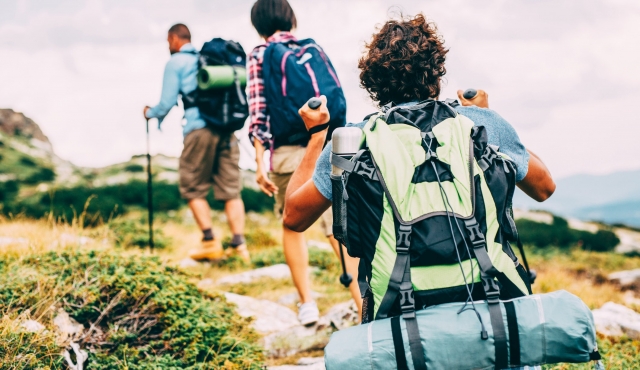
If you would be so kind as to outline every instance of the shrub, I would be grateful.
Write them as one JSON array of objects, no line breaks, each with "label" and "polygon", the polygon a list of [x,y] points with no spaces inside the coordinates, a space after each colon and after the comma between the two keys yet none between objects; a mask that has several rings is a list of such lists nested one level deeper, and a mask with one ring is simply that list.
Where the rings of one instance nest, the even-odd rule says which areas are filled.
[{"label": "shrub", "polygon": [[53,318],[52,304],[64,310],[91,332],[80,341],[80,346],[89,350],[89,359],[84,369],[105,369],[126,368],[131,370],[144,369],[260,369],[263,361],[263,351],[255,344],[259,336],[248,326],[249,321],[238,316],[224,298],[216,294],[201,292],[178,270],[162,265],[158,258],[134,256],[121,256],[113,253],[91,251],[87,252],[53,252],[5,261],[0,266],[0,312],[23,312],[30,310],[43,320]]},{"label": "shrub", "polygon": [[[261,191],[250,188],[243,188],[241,191],[241,196],[243,200],[246,212],[252,211],[257,213],[268,211],[272,211],[274,206],[275,201],[273,197],[269,197]],[[208,195],[207,199],[212,208],[218,210],[224,210],[224,202],[214,200],[212,191]]]},{"label": "shrub", "polygon": [[141,165],[137,164],[129,164],[124,167],[124,171],[136,173],[139,172],[143,172],[145,168]]},{"label": "shrub", "polygon": [[[148,225],[143,221],[126,220],[122,219],[117,219],[109,223],[109,228],[114,236],[116,246],[125,248],[132,247],[145,248],[149,247],[149,236]],[[154,227],[154,248],[159,249],[164,249],[170,244],[170,240],[164,236],[162,230],[157,227]]]},{"label": "shrub", "polygon": [[580,233],[579,237],[582,242],[582,247],[584,250],[588,250],[600,252],[604,252],[611,251],[620,243],[620,239],[616,235],[615,233],[609,230],[599,230],[595,233],[585,232],[584,231]]},{"label": "shrub", "polygon": [[53,169],[44,167],[40,169],[36,172],[30,175],[23,180],[25,184],[33,185],[38,184],[44,182],[52,182],[55,178],[55,173]]},{"label": "shrub", "polygon": [[24,157],[24,156],[19,159],[20,164],[30,167],[34,167],[36,166],[36,162],[32,159],[29,157]]},{"label": "shrub", "polygon": [[[85,226],[91,226],[97,223],[125,213],[133,207],[147,208],[147,185],[145,181],[134,180],[124,184],[112,185],[92,188],[84,186],[58,189],[53,192],[40,194],[4,205],[3,212],[16,214],[23,213],[28,217],[39,218],[49,215],[52,211],[55,218],[61,218],[65,220],[72,220],[82,213],[88,200],[91,199],[86,209]],[[184,206],[185,202],[181,199],[177,185],[165,182],[155,182],[153,186],[153,198],[154,210],[158,212],[176,210]],[[243,189],[241,194],[244,201],[246,210],[259,212],[273,209],[273,199],[254,189]],[[224,203],[215,201],[210,197],[210,202],[213,208],[219,210],[224,209]]]},{"label": "shrub", "polygon": [[10,180],[5,182],[0,182],[0,201],[4,202],[13,199],[18,192],[19,188],[19,185],[17,181],[14,180]]},{"label": "shrub", "polygon": [[575,244],[580,244],[582,249],[603,252],[613,250],[620,241],[613,231],[607,230],[599,230],[595,233],[579,230],[570,229],[568,223],[565,219],[554,216],[552,224],[540,223],[525,219],[515,220],[521,240],[525,243],[532,244],[540,248],[544,248],[549,246],[564,247],[568,247]]},{"label": "shrub", "polygon": [[576,241],[574,233],[570,229],[566,220],[562,218],[554,216],[552,224],[541,223],[525,219],[516,220],[517,227],[521,240],[525,243],[529,243],[541,248],[550,246],[567,247]]}]

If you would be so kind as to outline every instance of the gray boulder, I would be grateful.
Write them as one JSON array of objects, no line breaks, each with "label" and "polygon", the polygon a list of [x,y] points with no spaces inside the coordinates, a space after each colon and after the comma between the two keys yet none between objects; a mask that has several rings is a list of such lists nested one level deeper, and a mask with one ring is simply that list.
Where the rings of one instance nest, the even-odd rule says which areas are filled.
[{"label": "gray boulder", "polygon": [[630,338],[637,340],[640,340],[640,313],[637,312],[622,305],[611,302],[607,302],[599,309],[593,310],[593,314],[597,331],[602,334],[610,336],[621,336],[625,334]]},{"label": "gray boulder", "polygon": [[628,270],[615,272],[609,275],[608,274],[608,279],[613,282],[619,284],[623,287],[630,287],[640,285],[640,269],[636,269],[632,270]]},{"label": "gray boulder", "polygon": [[296,313],[290,309],[286,307],[270,301],[257,299],[232,293],[225,293],[226,300],[237,305],[237,312],[240,316],[247,317],[252,317],[254,320],[252,324],[255,330],[264,335],[268,335],[275,332],[281,332],[299,324]]},{"label": "gray boulder", "polygon": [[263,278],[280,279],[290,279],[291,275],[289,267],[285,264],[277,264],[270,266],[256,269],[237,274],[229,275],[218,280],[217,283],[223,285],[230,284],[249,283]]},{"label": "gray boulder", "polygon": [[353,301],[349,301],[333,306],[314,326],[307,326],[297,325],[283,331],[272,333],[264,338],[264,346],[269,356],[277,358],[291,356],[303,351],[323,349],[329,341],[331,335],[334,331],[343,329],[353,325],[358,321],[357,307]]}]

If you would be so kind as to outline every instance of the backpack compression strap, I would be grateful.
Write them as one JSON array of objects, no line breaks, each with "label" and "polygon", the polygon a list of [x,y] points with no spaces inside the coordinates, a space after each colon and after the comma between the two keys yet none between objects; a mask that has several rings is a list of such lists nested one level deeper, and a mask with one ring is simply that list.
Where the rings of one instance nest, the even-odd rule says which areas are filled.
[{"label": "backpack compression strap", "polygon": [[[396,260],[392,271],[388,288],[377,312],[376,319],[381,319],[386,318],[398,295],[400,296],[400,304],[402,312],[402,316],[405,322],[413,364],[415,370],[426,370],[426,359],[425,359],[415,312],[415,304],[413,288],[411,281],[410,258],[410,241],[412,229],[412,225],[405,225],[401,224],[396,232],[397,237],[396,246]],[[402,364],[402,358],[397,358],[399,369]]]}]

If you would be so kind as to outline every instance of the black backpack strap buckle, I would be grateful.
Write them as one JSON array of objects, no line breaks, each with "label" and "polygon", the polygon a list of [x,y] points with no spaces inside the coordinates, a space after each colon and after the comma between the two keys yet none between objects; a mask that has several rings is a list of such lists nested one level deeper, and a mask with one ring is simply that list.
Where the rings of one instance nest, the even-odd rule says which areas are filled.
[{"label": "black backpack strap buckle", "polygon": [[411,233],[412,229],[410,225],[400,225],[397,232],[396,251],[399,254],[407,254],[409,253]]},{"label": "black backpack strap buckle", "polygon": [[400,306],[404,319],[411,318],[415,318],[415,302],[414,293],[412,285],[409,281],[405,286],[405,283],[401,284],[401,288],[399,293],[400,299]]},{"label": "black backpack strap buckle", "polygon": [[378,181],[378,176],[377,176],[375,167],[367,165],[365,162],[359,161],[357,161],[355,166],[353,170],[354,173],[368,178],[374,181]]},{"label": "black backpack strap buckle", "polygon": [[487,301],[490,305],[499,303],[500,301],[499,296],[500,298],[500,289],[496,281],[491,276],[485,275],[482,278],[482,282],[483,288],[485,292]]},{"label": "black backpack strap buckle", "polygon": [[487,145],[483,153],[477,161],[480,168],[485,172],[498,157],[499,157],[498,152],[499,147],[494,145]]}]

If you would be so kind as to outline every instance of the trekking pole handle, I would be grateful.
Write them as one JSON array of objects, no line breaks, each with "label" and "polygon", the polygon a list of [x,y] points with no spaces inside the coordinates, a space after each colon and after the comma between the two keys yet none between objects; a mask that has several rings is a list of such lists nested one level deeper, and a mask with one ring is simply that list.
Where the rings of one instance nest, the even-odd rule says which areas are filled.
[{"label": "trekking pole handle", "polygon": [[463,97],[468,100],[470,100],[476,97],[477,93],[477,90],[472,88],[468,88],[470,89],[465,90],[463,94]]},{"label": "trekking pole handle", "polygon": [[319,108],[322,104],[322,100],[321,102],[320,98],[314,97],[310,99],[309,99],[307,103],[308,107],[313,110],[315,110]]}]

